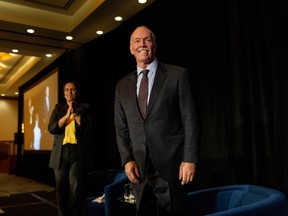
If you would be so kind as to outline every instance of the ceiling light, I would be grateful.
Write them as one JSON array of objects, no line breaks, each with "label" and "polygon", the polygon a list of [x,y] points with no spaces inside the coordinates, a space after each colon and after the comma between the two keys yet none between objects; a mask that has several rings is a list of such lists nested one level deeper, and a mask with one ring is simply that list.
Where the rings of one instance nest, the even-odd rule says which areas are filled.
[{"label": "ceiling light", "polygon": [[32,29],[27,29],[27,32],[32,34],[32,33],[36,32]]},{"label": "ceiling light", "polygon": [[12,49],[13,54],[14,53],[18,53],[19,52],[18,49]]},{"label": "ceiling light", "polygon": [[143,4],[147,2],[147,0],[138,0],[138,3]]},{"label": "ceiling light", "polygon": [[1,96],[5,96],[5,94],[1,94]]},{"label": "ceiling light", "polygon": [[44,55],[49,58],[52,57],[52,54],[51,54],[47,53],[49,54]]},{"label": "ceiling light", "polygon": [[122,19],[122,17],[120,16],[116,16],[115,19],[117,21],[121,21]]},{"label": "ceiling light", "polygon": [[96,31],[96,32],[98,35],[102,35],[103,33],[103,31],[99,30],[100,31]]},{"label": "ceiling light", "polygon": [[73,40],[73,37],[71,36],[66,36],[66,39],[69,40]]},{"label": "ceiling light", "polygon": [[16,92],[13,94],[18,95],[19,95],[19,92]]}]

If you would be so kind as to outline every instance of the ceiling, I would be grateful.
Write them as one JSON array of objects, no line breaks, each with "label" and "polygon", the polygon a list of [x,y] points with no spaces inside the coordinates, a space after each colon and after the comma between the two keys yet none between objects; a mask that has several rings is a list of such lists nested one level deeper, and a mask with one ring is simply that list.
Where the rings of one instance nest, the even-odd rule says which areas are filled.
[{"label": "ceiling", "polygon": [[[124,21],[130,18],[149,5],[156,0],[149,0],[145,3],[140,4],[137,0],[0,0],[0,99],[5,93],[5,97],[18,97],[17,93],[19,87],[28,81],[63,54],[67,50],[71,50],[76,49],[82,45],[101,36],[96,34],[96,31],[100,30],[106,33],[118,27]],[[123,16],[122,21],[115,21],[115,16]],[[33,34],[27,33],[27,28],[31,28],[35,31]],[[73,37],[73,40],[65,40],[68,35]],[[12,49],[17,49],[19,53],[12,53]],[[53,55],[50,57],[45,57],[48,53]]]}]

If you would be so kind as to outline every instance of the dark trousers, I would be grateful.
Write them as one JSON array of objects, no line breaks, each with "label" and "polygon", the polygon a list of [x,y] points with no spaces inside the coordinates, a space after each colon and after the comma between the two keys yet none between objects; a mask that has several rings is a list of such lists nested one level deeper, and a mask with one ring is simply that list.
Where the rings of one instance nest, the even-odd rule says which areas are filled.
[{"label": "dark trousers", "polygon": [[78,148],[77,144],[67,144],[62,147],[61,162],[61,166],[59,170],[54,170],[56,185],[56,191],[58,207],[58,216],[83,216],[87,215],[86,197],[84,188],[85,180],[85,173],[83,165],[80,161],[80,157]]},{"label": "dark trousers", "polygon": [[172,182],[168,182],[162,179],[158,172],[154,167],[150,160],[147,165],[147,169],[146,175],[142,182],[138,185],[133,185],[132,190],[134,193],[136,200],[137,216],[185,216],[186,206],[187,199],[186,186],[182,186],[180,181],[176,180]]}]

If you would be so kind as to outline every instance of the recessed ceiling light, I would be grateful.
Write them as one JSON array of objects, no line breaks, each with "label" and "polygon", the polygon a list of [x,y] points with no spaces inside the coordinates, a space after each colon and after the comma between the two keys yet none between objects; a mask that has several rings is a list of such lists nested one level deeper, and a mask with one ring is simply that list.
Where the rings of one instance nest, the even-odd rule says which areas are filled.
[{"label": "recessed ceiling light", "polygon": [[19,92],[16,92],[13,94],[18,95],[19,95]]},{"label": "recessed ceiling light", "polygon": [[52,54],[48,54],[50,53],[46,54],[46,57],[50,58],[51,56],[52,58]]},{"label": "recessed ceiling light", "polygon": [[103,33],[103,31],[99,30],[100,31],[96,31],[96,32],[98,35],[102,35]]},{"label": "recessed ceiling light", "polygon": [[115,19],[117,21],[121,21],[122,19],[122,17],[120,16],[116,16]]},{"label": "recessed ceiling light", "polygon": [[27,29],[27,32],[32,34],[32,33],[36,32],[32,29]]},{"label": "recessed ceiling light", "polygon": [[66,36],[66,39],[69,40],[73,40],[73,37],[71,36]]},{"label": "recessed ceiling light", "polygon": [[5,96],[5,94],[1,94],[1,96]]},{"label": "recessed ceiling light", "polygon": [[18,49],[12,49],[13,54],[14,53],[18,53],[19,52]]},{"label": "recessed ceiling light", "polygon": [[143,4],[147,2],[147,0],[138,0],[138,3]]}]

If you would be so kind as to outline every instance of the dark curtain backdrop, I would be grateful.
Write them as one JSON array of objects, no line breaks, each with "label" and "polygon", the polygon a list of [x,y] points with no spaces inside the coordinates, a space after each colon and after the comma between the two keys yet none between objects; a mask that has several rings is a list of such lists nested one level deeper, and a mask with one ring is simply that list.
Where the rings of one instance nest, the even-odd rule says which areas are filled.
[{"label": "dark curtain backdrop", "polygon": [[190,1],[181,0],[173,1],[158,0],[130,20],[123,22],[119,28],[106,34],[75,51],[66,53],[61,68],[62,76],[59,81],[72,77],[78,79],[82,86],[82,99],[92,103],[96,117],[95,124],[95,139],[94,145],[96,168],[120,167],[118,151],[116,145],[114,130],[113,114],[114,92],[117,80],[135,68],[135,61],[129,50],[129,41],[131,33],[137,25],[147,25],[155,32],[158,43],[157,57],[160,61],[186,67],[190,73],[198,104],[201,129],[201,159],[196,179],[194,183],[194,189],[231,184],[246,183],[262,185],[286,191],[288,187],[287,164],[288,147],[287,112],[288,108],[287,85],[288,81],[287,68],[287,50],[288,0],[212,0]]}]

